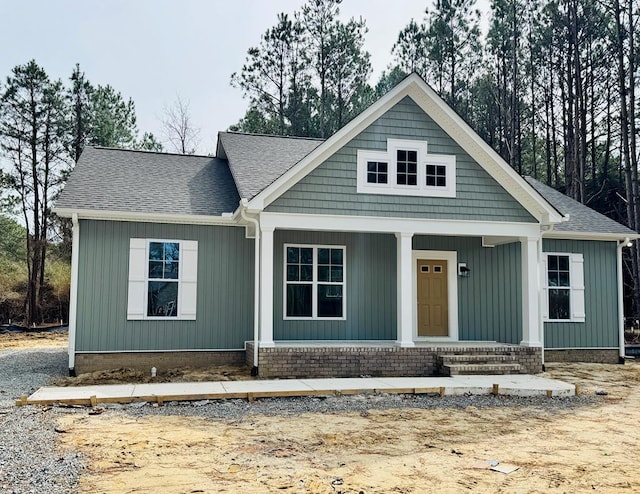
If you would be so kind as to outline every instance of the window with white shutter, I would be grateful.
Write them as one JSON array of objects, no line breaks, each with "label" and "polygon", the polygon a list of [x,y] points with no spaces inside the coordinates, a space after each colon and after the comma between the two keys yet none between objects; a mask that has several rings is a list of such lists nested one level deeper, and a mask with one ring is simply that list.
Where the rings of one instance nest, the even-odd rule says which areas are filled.
[{"label": "window with white shutter", "polygon": [[196,241],[143,239],[131,238],[130,243],[128,292],[127,320],[174,320],[195,320],[196,316],[197,281],[197,259],[198,245]]},{"label": "window with white shutter", "polygon": [[546,253],[543,260],[544,285],[543,312],[544,320],[551,322],[585,322],[584,281],[583,254],[553,253]]}]

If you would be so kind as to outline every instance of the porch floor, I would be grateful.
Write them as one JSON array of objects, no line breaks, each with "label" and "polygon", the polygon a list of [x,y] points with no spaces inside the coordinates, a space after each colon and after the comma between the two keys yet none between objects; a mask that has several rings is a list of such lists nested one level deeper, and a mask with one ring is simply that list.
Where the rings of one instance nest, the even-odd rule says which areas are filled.
[{"label": "porch floor", "polygon": [[575,395],[575,386],[561,381],[530,375],[485,375],[442,377],[397,377],[270,380],[139,384],[64,387],[42,387],[30,396],[17,401],[16,405],[47,405],[58,404],[95,405],[105,403],[151,402],[160,404],[170,401],[192,401],[222,399],[245,399],[252,400],[257,398],[343,395],[379,393],[424,394],[437,394],[441,396],[449,396],[467,394],[493,394],[519,396],[569,397]]},{"label": "porch floor", "polygon": [[[394,340],[279,340],[274,342],[274,348],[347,348],[352,347],[375,348],[388,348],[399,347],[398,343]],[[414,342],[415,347],[440,349],[443,348],[453,348],[461,350],[468,349],[479,348],[500,349],[504,348],[511,349],[519,347],[521,345],[491,341],[435,341],[419,340]]]}]

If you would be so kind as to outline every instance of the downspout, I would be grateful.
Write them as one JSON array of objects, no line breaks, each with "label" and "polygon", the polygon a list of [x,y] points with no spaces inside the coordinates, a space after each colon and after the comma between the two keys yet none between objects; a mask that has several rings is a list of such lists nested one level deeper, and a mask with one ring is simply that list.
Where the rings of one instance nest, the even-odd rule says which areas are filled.
[{"label": "downspout", "polygon": [[243,198],[240,205],[240,214],[243,220],[253,224],[255,229],[254,265],[254,345],[253,366],[251,372],[252,377],[258,375],[259,352],[260,314],[260,228],[259,221],[255,218],[247,217],[246,210],[248,202],[247,199]]},{"label": "downspout", "polygon": [[619,341],[619,362],[624,363],[625,356],[626,352],[625,347],[624,324],[624,314],[623,291],[623,281],[622,258],[622,250],[626,245],[630,243],[630,238],[628,237],[621,241],[617,241],[617,280],[618,302],[618,319]]},{"label": "downspout", "polygon": [[70,376],[75,376],[75,355],[76,339],[77,317],[78,278],[79,252],[79,241],[80,227],[77,213],[72,213],[72,245],[71,268],[70,294],[69,311],[68,349],[69,364],[68,365]]}]

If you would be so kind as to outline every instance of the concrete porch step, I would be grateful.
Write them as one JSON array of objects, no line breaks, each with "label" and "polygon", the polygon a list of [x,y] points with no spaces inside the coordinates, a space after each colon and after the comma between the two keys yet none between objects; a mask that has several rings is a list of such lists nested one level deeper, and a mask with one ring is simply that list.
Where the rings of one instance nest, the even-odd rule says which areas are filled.
[{"label": "concrete porch step", "polygon": [[517,363],[458,363],[456,364],[443,364],[441,367],[442,374],[450,376],[461,375],[493,375],[516,374],[520,373],[522,367]]}]

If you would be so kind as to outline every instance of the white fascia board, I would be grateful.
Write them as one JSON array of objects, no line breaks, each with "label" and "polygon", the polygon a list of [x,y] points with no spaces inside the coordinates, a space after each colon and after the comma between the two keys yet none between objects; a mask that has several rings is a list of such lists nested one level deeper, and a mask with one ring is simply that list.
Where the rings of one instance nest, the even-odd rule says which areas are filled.
[{"label": "white fascia board", "polygon": [[408,94],[408,88],[420,80],[419,76],[413,74],[405,79],[385,95],[374,103],[353,120],[320,145],[309,154],[251,200],[249,206],[249,211],[262,210],[286,191],[316,168],[390,109]]},{"label": "white fascia board", "polygon": [[62,217],[71,217],[74,213],[78,215],[78,219],[85,220],[102,220],[136,222],[184,224],[207,225],[245,226],[239,223],[235,213],[228,216],[183,215],[171,215],[165,214],[100,210],[78,209],[54,208],[53,212]]},{"label": "white fascia board", "polygon": [[632,239],[640,239],[640,234],[609,233],[595,232],[569,232],[552,230],[547,232],[542,233],[543,238],[556,239],[579,240],[613,241],[619,241],[627,238]]},{"label": "white fascia board", "polygon": [[425,219],[355,216],[315,215],[288,213],[272,213],[264,212],[260,214],[261,227],[298,230],[337,231],[381,233],[405,233],[431,235],[473,236],[496,236],[530,238],[536,239],[540,237],[540,225],[535,223],[501,222],[473,221],[441,219]]},{"label": "white fascia board", "polygon": [[482,139],[476,132],[435,93],[425,82],[418,78],[416,85],[409,88],[408,94],[420,107],[506,190],[533,216],[544,224],[563,222],[563,216],[550,204],[545,200]]}]

